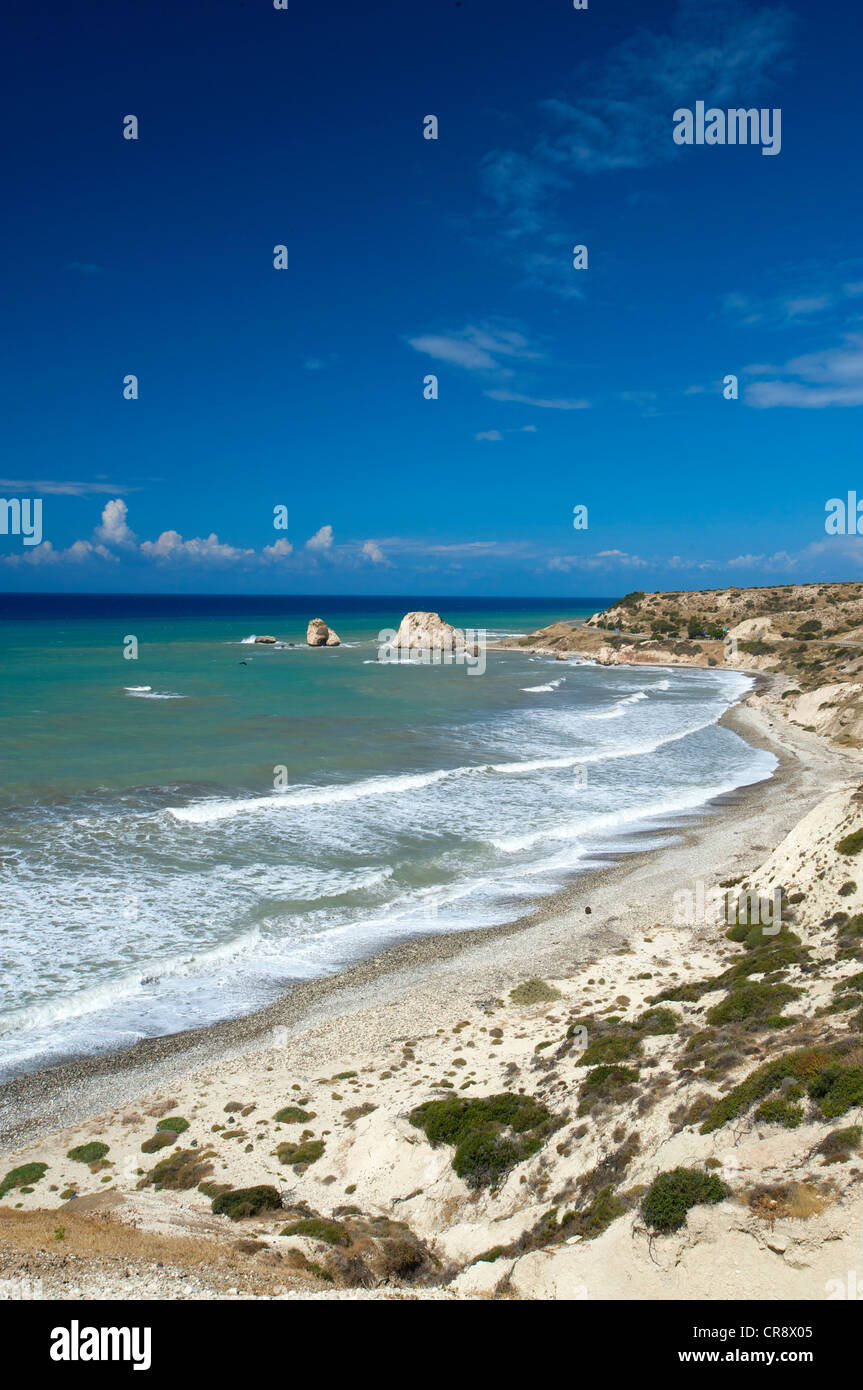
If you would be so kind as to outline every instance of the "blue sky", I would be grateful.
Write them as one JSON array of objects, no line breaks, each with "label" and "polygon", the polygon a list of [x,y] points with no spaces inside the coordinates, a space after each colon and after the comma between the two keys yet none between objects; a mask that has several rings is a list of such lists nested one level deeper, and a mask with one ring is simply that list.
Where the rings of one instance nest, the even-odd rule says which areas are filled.
[{"label": "blue sky", "polygon": [[[861,577],[863,541],[824,534],[825,501],[859,487],[863,365],[860,4],[594,0],[578,12],[565,0],[290,0],[287,12],[264,0],[69,6],[52,1],[10,17],[3,61],[4,144],[3,309],[9,352],[2,376],[2,497],[43,498],[43,544],[0,534],[0,587],[15,590],[521,594],[569,594]],[[782,151],[766,157],[758,146],[676,146],[672,114],[701,100],[709,106],[782,109]],[[573,270],[573,245],[588,246],[589,269]],[[289,246],[289,269],[273,269],[273,247]],[[123,117],[138,116],[139,139],[123,139]],[[574,505],[588,506],[588,529],[572,528]],[[439,139],[423,139],[426,115],[439,117]],[[126,375],[138,376],[138,400],[122,398]],[[739,376],[739,400],[723,398],[727,375]],[[423,379],[438,376],[438,400],[424,399]],[[288,507],[288,531],[272,527],[278,505]]]}]

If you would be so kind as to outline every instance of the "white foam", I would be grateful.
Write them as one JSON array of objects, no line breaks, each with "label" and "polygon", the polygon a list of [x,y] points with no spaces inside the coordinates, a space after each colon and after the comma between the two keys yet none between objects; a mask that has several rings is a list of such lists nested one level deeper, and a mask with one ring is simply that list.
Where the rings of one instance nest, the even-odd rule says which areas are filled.
[{"label": "white foam", "polygon": [[126,693],[135,698],[159,700],[165,700],[182,699],[186,698],[183,694],[168,692],[154,692],[151,687],[125,687]]},{"label": "white foam", "polygon": [[545,684],[539,685],[532,687],[521,687],[525,693],[549,693],[560,687],[565,681],[565,676]]},{"label": "white foam", "polygon": [[265,797],[204,802],[183,808],[168,808],[169,814],[181,822],[204,824],[244,814],[278,810],[282,812],[301,807],[353,801],[370,796],[394,796],[403,792],[431,785],[448,777],[471,769],[436,770],[428,773],[374,778],[355,783],[316,788],[288,789]]},{"label": "white foam", "polygon": [[765,754],[763,762],[743,778],[737,778],[710,786],[690,788],[639,806],[634,806],[616,811],[584,816],[560,825],[535,830],[527,833],[490,839],[491,846],[505,853],[513,853],[527,850],[547,841],[576,839],[605,831],[620,829],[631,829],[637,824],[661,818],[675,817],[703,806],[717,797],[743,786],[766,779],[778,762],[772,754]]}]

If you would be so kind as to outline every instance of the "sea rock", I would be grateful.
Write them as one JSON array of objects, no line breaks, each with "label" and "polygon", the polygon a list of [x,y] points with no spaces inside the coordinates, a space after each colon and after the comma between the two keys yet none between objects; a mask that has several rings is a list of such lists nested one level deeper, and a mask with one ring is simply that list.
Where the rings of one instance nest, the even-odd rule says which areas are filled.
[{"label": "sea rock", "polygon": [[306,643],[311,647],[330,646],[340,646],[340,638],[321,618],[315,618],[308,623]]},{"label": "sea rock", "polygon": [[277,640],[275,636],[269,635],[256,635],[254,641],[261,644],[275,644]]},{"label": "sea rock", "polygon": [[460,651],[465,648],[464,633],[443,620],[437,612],[415,611],[406,614],[401,621],[394,644],[397,648],[406,650],[415,649],[422,651]]}]

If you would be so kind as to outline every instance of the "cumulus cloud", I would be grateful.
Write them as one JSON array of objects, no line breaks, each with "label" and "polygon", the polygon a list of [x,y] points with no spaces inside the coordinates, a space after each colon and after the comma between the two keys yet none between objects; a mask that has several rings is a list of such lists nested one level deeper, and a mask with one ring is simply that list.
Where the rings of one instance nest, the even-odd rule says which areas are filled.
[{"label": "cumulus cloud", "polygon": [[232,563],[240,560],[255,558],[255,552],[251,549],[240,549],[220,542],[216,533],[211,533],[207,538],[191,538],[185,541],[180,533],[173,529],[163,532],[155,542],[147,541],[141,542],[140,553],[146,557],[160,561],[173,560],[206,561],[220,563]]},{"label": "cumulus cloud", "polygon": [[8,566],[15,567],[23,564],[39,566],[67,563],[79,563],[96,558],[116,563],[118,558],[103,545],[92,543],[86,540],[77,540],[67,549],[56,549],[50,541],[43,541],[38,546],[5,556],[2,562]]},{"label": "cumulus cloud", "polygon": [[261,553],[262,559],[266,562],[277,562],[290,556],[293,551],[293,547],[291,543],[284,538],[280,538],[271,545],[264,547]]},{"label": "cumulus cloud", "polygon": [[387,564],[386,557],[377,543],[371,540],[366,540],[362,546],[362,555],[375,564]]},{"label": "cumulus cloud", "polygon": [[306,549],[318,552],[326,552],[332,549],[333,543],[333,527],[328,524],[323,526],[306,541]]},{"label": "cumulus cloud", "polygon": [[95,537],[107,546],[113,545],[127,547],[135,544],[136,538],[127,523],[128,508],[125,502],[118,498],[107,502],[103,510],[101,523],[94,532]]}]

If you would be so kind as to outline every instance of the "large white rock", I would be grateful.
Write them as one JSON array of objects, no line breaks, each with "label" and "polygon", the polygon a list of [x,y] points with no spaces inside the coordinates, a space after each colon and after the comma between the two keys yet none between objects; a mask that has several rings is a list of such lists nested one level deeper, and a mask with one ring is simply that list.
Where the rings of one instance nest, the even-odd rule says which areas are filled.
[{"label": "large white rock", "polygon": [[465,648],[464,633],[446,622],[436,612],[414,611],[406,614],[400,623],[394,644],[398,649],[424,651],[461,651]]},{"label": "large white rock", "polygon": [[328,646],[340,646],[340,639],[334,630],[330,629],[323,619],[315,618],[308,623],[306,642],[310,647]]}]

